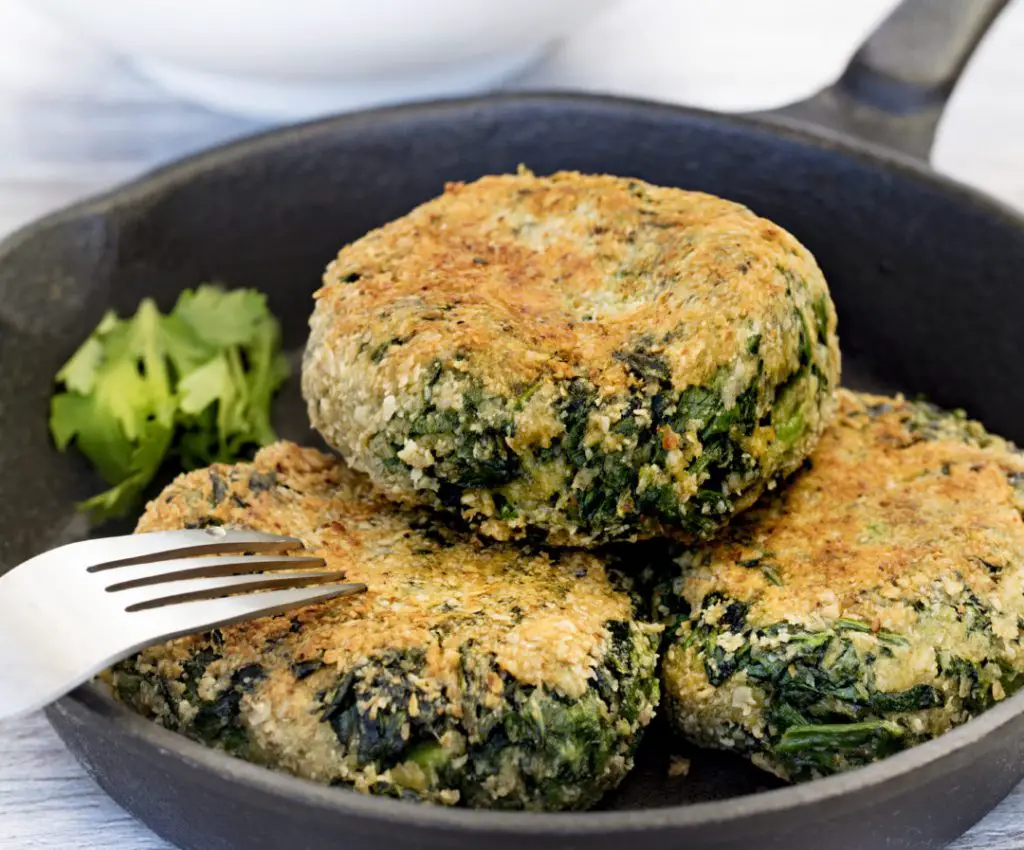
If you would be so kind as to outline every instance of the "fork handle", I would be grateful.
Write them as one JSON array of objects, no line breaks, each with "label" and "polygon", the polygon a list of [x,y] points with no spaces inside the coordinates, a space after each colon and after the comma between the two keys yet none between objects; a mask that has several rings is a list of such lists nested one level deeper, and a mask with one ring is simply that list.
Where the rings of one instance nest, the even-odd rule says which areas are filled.
[{"label": "fork handle", "polygon": [[[52,610],[45,611],[34,603],[35,598],[15,587],[6,587],[0,597],[0,718],[21,716],[41,708],[98,674],[107,665],[98,662],[107,646],[105,641],[97,634],[84,635],[74,630],[74,617],[54,618]],[[25,646],[28,640],[32,641],[31,651]],[[110,654],[117,653],[117,648],[110,648]]]},{"label": "fork handle", "polygon": [[23,651],[15,641],[0,641],[0,719],[22,716],[40,709],[100,671],[88,669],[84,675],[75,671],[73,662],[67,660],[72,655],[51,655],[43,665],[29,653]]}]

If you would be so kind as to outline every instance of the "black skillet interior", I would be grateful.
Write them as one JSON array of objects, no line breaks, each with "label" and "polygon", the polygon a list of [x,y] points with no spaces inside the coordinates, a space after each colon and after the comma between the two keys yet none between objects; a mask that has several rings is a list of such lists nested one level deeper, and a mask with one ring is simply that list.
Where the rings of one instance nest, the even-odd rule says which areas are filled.
[{"label": "black skillet interior", "polygon": [[[108,308],[129,312],[147,295],[167,308],[182,288],[209,279],[264,290],[283,323],[287,347],[297,350],[303,345],[311,295],[325,263],[341,245],[439,192],[445,182],[512,170],[522,162],[541,174],[563,168],[631,175],[660,184],[703,190],[737,200],[795,233],[819,257],[838,305],[847,384],[925,394],[944,406],[963,406],[999,432],[1024,442],[1024,359],[1018,357],[1024,227],[1015,216],[899,157],[760,123],[629,101],[565,96],[523,96],[453,102],[358,115],[281,131],[177,165],[131,187],[56,215],[16,235],[0,248],[0,444],[1,564],[7,566],[84,529],[70,505],[98,485],[83,465],[55,453],[45,425],[52,375]],[[219,828],[169,812],[158,791],[132,789],[126,754],[102,750],[118,711],[86,711],[96,694],[50,714],[61,731],[109,790],[163,833],[189,847],[271,847],[266,824],[257,831],[243,806]],[[871,825],[853,813],[830,846],[939,846],[989,808],[1021,775],[1016,722],[1000,727],[1006,741],[987,740],[986,749],[1005,756],[987,763],[961,805],[923,815],[923,797]],[[735,759],[695,752],[691,781],[666,780],[667,755],[686,751],[656,730],[645,745],[640,767],[605,805],[613,809],[647,808],[750,793],[777,783]],[[282,435],[301,441],[312,440],[294,380],[279,405]],[[694,847],[740,847],[748,841],[712,838],[706,822],[702,832],[665,832],[654,844],[665,847],[688,836]],[[758,846],[815,847],[810,821],[803,833],[757,837]],[[304,847],[330,847],[328,825],[303,834]],[[587,844],[613,847],[614,822]],[[936,773],[914,780],[922,788],[945,781]],[[415,842],[396,820],[395,844]],[[961,47],[965,57],[986,22]],[[167,739],[158,740],[152,750],[166,753]],[[350,846],[370,846],[365,835]]]}]

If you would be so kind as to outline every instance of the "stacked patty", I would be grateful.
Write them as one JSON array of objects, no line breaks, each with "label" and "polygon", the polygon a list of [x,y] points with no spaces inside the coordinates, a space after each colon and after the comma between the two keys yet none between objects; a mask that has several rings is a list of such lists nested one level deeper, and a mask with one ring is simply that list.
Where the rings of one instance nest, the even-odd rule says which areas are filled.
[{"label": "stacked patty", "polygon": [[681,733],[700,745],[737,751],[786,779],[803,780],[861,765],[930,738],[964,722],[1019,688],[1024,678],[1024,454],[967,419],[924,404],[839,391],[840,411],[804,470],[789,485],[737,519],[715,544],[683,554],[673,581],[663,587],[656,606],[670,627],[663,672],[668,713]]},{"label": "stacked patty", "polygon": [[119,696],[168,727],[259,763],[364,791],[467,806],[538,809],[584,809],[621,780],[659,700],[658,648],[666,713],[679,733],[701,746],[737,751],[785,779],[799,781],[853,768],[940,734],[1006,697],[1024,683],[1024,454],[972,421],[925,404],[840,391],[836,317],[824,280],[812,256],[787,232],[726,200],[623,178],[563,173],[539,178],[525,171],[462,184],[341,250],[317,297],[302,375],[311,422],[351,465],[286,443],[263,450],[252,463],[183,475],[148,508],[139,531],[218,524],[291,534],[370,591],[146,650],[111,673]]},{"label": "stacked patty", "polygon": [[636,617],[636,600],[596,554],[481,543],[420,512],[400,510],[370,493],[367,480],[323,453],[284,443],[260,451],[252,464],[221,465],[181,476],[151,503],[138,525],[139,532],[221,524],[295,536],[332,568],[369,587],[368,592],[186,638],[145,650],[116,667],[110,678],[119,697],[165,726],[236,755],[318,781],[371,792],[451,804],[517,809],[579,809],[592,804],[628,772],[641,732],[651,719],[659,696],[655,657],[661,629]]},{"label": "stacked patty", "polygon": [[311,422],[334,448],[392,499],[457,512],[483,534],[502,540],[541,535],[553,544],[586,545],[667,535],[707,538],[803,461],[831,415],[839,367],[835,312],[824,280],[811,254],[785,231],[737,204],[700,193],[658,187],[633,179],[565,173],[543,178],[525,171],[448,186],[444,194],[344,248],[328,269],[316,300],[302,376]]}]

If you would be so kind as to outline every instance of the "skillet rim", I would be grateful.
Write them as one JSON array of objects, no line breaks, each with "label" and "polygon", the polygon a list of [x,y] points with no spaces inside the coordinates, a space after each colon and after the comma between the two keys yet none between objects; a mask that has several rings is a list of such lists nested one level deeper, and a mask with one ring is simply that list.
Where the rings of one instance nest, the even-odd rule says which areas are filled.
[{"label": "skillet rim", "polygon": [[782,788],[683,805],[601,811],[557,812],[508,811],[449,807],[364,794],[344,788],[326,786],[237,758],[171,731],[119,704],[99,686],[89,683],[48,707],[45,712],[52,725],[54,713],[74,724],[84,715],[87,722],[109,723],[111,734],[121,733],[230,784],[237,790],[255,791],[341,815],[358,817],[387,825],[401,820],[416,828],[479,834],[566,835],[583,837],[610,832],[635,835],[659,831],[710,826],[847,801],[857,791],[879,792],[888,785],[896,786],[945,757],[952,756],[976,744],[1024,711],[1024,692],[1019,693],[964,724],[936,738],[869,765],[839,774]]},{"label": "skillet rim", "polygon": [[754,130],[818,149],[839,153],[860,162],[882,167],[930,186],[1007,220],[1016,227],[1024,228],[1024,212],[986,193],[934,170],[929,163],[909,154],[842,133],[832,128],[807,123],[777,110],[748,113],[725,113],[649,99],[566,90],[504,92],[478,96],[443,99],[381,107],[264,129],[186,155],[150,169],[105,191],[98,192],[33,219],[0,238],[0,260],[21,241],[44,227],[86,213],[103,213],[139,198],[188,181],[192,176],[261,152],[337,130],[359,131],[359,124],[376,124],[434,113],[519,105],[587,104],[613,110],[634,110],[648,113],[687,116],[701,121]]},{"label": "skillet rim", "polygon": [[[863,768],[798,785],[699,803],[645,809],[549,813],[448,808],[366,795],[351,790],[327,787],[238,759],[174,733],[116,703],[101,687],[90,682],[45,710],[52,725],[56,714],[65,722],[105,724],[110,735],[124,735],[235,785],[339,814],[392,824],[398,820],[423,828],[478,833],[589,835],[613,830],[627,834],[711,825],[837,802],[858,791],[898,785],[928,766],[968,749],[1024,712],[1024,691],[941,736]],[[682,117],[772,135],[809,147],[832,152],[928,186],[1024,230],[1024,217],[1005,203],[932,170],[926,162],[831,130],[809,126],[770,112],[753,115],[726,114],[650,100],[576,92],[546,91],[506,93],[405,104],[334,116],[258,132],[160,166],[109,190],[86,198],[22,226],[0,240],[0,263],[14,250],[54,224],[87,216],[103,216],[192,181],[196,175],[234,164],[240,160],[328,134],[359,133],[362,129],[451,113],[456,120],[460,114],[513,107],[588,106],[617,114],[629,112]]]}]

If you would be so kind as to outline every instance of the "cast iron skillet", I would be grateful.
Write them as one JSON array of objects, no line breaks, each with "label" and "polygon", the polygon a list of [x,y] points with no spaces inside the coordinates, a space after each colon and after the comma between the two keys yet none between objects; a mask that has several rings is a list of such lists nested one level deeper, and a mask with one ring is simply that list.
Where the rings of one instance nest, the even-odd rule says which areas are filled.
[{"label": "cast iron skillet", "polygon": [[[46,434],[47,401],[54,372],[109,307],[128,312],[147,294],[169,307],[179,289],[210,278],[266,290],[291,347],[301,347],[319,273],[340,245],[438,193],[445,181],[511,170],[522,161],[541,173],[561,168],[632,175],[661,184],[703,189],[740,201],[791,230],[818,256],[838,304],[847,384],[926,393],[941,405],[965,407],[997,431],[1024,443],[1024,358],[1020,357],[1024,220],[985,198],[932,173],[924,162],[940,112],[967,57],[1006,0],[909,0],[866,44],[836,86],[779,114],[739,118],[628,100],[562,95],[505,96],[421,105],[348,116],[277,131],[197,157],[34,224],[0,246],[0,500],[0,563],[9,566],[46,547],[85,531],[71,504],[98,486],[81,464],[55,453]],[[158,833],[188,848],[398,848],[619,847],[627,840],[658,848],[933,848],[943,845],[981,817],[1024,775],[1024,694],[1010,699],[957,731],[871,767],[801,786],[781,789],[737,759],[696,752],[691,780],[667,779],[664,760],[676,746],[656,729],[649,735],[638,770],[599,812],[544,815],[458,810],[373,798],[280,775],[203,748],[120,709],[96,687],[84,687],[49,710],[52,724],[105,790]],[[285,435],[311,441],[294,383],[281,408]],[[832,130],[803,129],[808,118]]]}]

